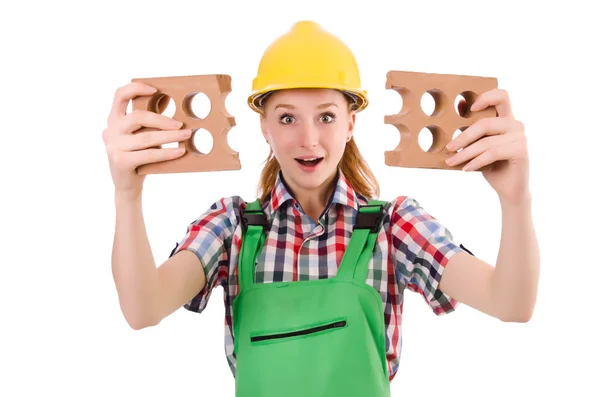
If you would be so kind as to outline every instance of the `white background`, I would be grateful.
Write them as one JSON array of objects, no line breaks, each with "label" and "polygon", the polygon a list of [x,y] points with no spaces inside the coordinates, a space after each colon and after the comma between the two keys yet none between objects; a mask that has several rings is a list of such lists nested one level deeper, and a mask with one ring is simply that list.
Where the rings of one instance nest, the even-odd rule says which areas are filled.
[{"label": "white background", "polygon": [[113,187],[102,137],[115,90],[135,77],[222,73],[233,76],[233,90],[226,103],[237,124],[229,134],[231,147],[240,152],[242,171],[148,176],[144,193],[144,216],[156,263],[162,264],[191,221],[222,196],[238,194],[248,200],[255,198],[259,172],[268,150],[258,128],[258,117],[244,103],[265,46],[301,19],[314,20],[343,39],[355,52],[372,103],[359,117],[355,139],[380,181],[383,199],[410,194],[452,231],[457,240],[494,265],[501,235],[501,214],[496,194],[479,174],[385,167],[382,153],[398,144],[399,134],[383,122],[383,116],[398,111],[399,95],[384,89],[385,74],[389,69],[494,76],[511,95],[515,116],[525,124],[530,149],[534,220],[542,255],[542,272],[535,316],[526,324],[503,323],[463,305],[451,315],[436,318],[417,294],[406,296],[400,373],[392,383],[392,395],[490,396],[564,394],[599,395],[596,377],[598,370],[598,198],[598,105],[597,16],[584,1],[526,3],[393,1],[387,2],[222,2],[62,2],[5,4],[1,14],[0,128],[2,132],[0,320],[0,396],[55,394],[66,396],[193,396],[212,395],[233,396],[234,383],[224,355],[222,289],[216,290],[202,316],[180,309],[157,327],[136,331],[130,329],[120,311],[111,273],[111,254],[114,225]]}]

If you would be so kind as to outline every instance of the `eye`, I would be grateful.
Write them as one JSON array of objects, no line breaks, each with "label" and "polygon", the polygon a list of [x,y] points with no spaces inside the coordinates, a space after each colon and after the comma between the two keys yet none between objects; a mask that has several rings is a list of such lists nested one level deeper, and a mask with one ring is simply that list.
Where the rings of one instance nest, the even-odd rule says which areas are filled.
[{"label": "eye", "polygon": [[280,123],[285,124],[290,124],[292,121],[293,123],[293,117],[291,114],[285,113],[280,116]]},{"label": "eye", "polygon": [[334,122],[336,117],[334,113],[330,112],[326,112],[321,115],[321,121],[325,122],[326,123],[330,123]]}]

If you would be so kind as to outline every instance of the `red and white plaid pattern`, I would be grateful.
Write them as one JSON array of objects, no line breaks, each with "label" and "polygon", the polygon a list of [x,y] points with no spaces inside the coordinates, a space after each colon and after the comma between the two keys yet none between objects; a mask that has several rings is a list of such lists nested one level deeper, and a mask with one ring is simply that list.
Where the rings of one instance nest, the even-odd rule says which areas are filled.
[{"label": "red and white plaid pattern", "polygon": [[[390,201],[385,207],[385,215],[370,263],[366,282],[379,292],[383,303],[386,328],[386,349],[390,382],[397,373],[402,344],[401,330],[404,292],[406,288],[421,295],[436,315],[453,312],[458,302],[437,289],[444,267],[451,256],[465,248],[454,243],[450,232],[410,197],[400,196]],[[280,171],[273,191],[262,207],[271,226],[264,248],[258,258],[256,269],[256,283],[298,281],[334,277],[349,240],[359,205],[367,205],[367,199],[356,193],[342,173],[338,172],[337,185],[317,225],[305,213],[289,192]],[[222,286],[224,290],[225,317],[225,348],[227,360],[234,376],[236,360],[233,350],[232,302],[238,293],[238,264],[241,242],[240,208],[245,208],[246,202],[239,196],[223,197],[187,227],[187,233],[171,252],[170,257],[181,250],[190,250],[196,254],[204,266],[207,279],[206,287],[184,307],[190,311],[202,313],[215,287]]]}]

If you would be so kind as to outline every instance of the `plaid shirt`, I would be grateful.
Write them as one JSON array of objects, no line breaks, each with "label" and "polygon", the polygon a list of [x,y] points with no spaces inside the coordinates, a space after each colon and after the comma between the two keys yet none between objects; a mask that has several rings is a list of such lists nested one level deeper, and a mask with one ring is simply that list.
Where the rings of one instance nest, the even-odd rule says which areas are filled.
[{"label": "plaid shirt", "polygon": [[[454,243],[450,232],[410,197],[400,196],[390,201],[385,207],[383,222],[369,266],[366,282],[379,291],[383,304],[386,329],[386,351],[390,382],[397,373],[402,344],[401,324],[405,289],[419,293],[435,314],[440,315],[454,311],[458,302],[437,289],[444,268],[450,257],[465,248]],[[335,189],[317,224],[305,213],[286,187],[280,171],[272,192],[262,206],[271,227],[256,267],[256,283],[283,282],[334,277],[346,247],[349,242],[359,205],[367,204],[367,199],[354,191],[343,174],[339,171]],[[236,360],[233,350],[232,302],[238,293],[238,263],[241,245],[240,208],[245,208],[246,202],[238,196],[221,198],[203,214],[188,226],[185,236],[174,248],[171,257],[181,250],[190,250],[198,256],[205,269],[207,284],[193,299],[183,306],[188,310],[199,313],[204,310],[215,287],[222,286],[224,290],[225,317],[225,350],[228,363],[234,376]]]}]

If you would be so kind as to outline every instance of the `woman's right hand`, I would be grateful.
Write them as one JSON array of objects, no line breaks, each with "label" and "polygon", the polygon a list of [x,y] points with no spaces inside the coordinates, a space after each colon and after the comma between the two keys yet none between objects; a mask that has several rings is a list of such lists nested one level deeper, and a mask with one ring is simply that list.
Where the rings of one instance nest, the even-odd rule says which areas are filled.
[{"label": "woman's right hand", "polygon": [[[111,111],[108,120],[108,124],[102,135],[106,148],[112,177],[116,193],[131,194],[140,194],[145,176],[137,173],[136,168],[140,165],[174,159],[182,156],[186,151],[182,148],[153,148],[163,144],[182,141],[188,139],[191,135],[191,130],[179,130],[184,123],[163,115],[144,110],[136,110],[127,115],[126,112],[129,101],[135,97],[143,95],[151,95],[157,92],[155,88],[140,82],[133,82],[117,89]],[[133,133],[143,127],[157,128],[156,130]]]}]

